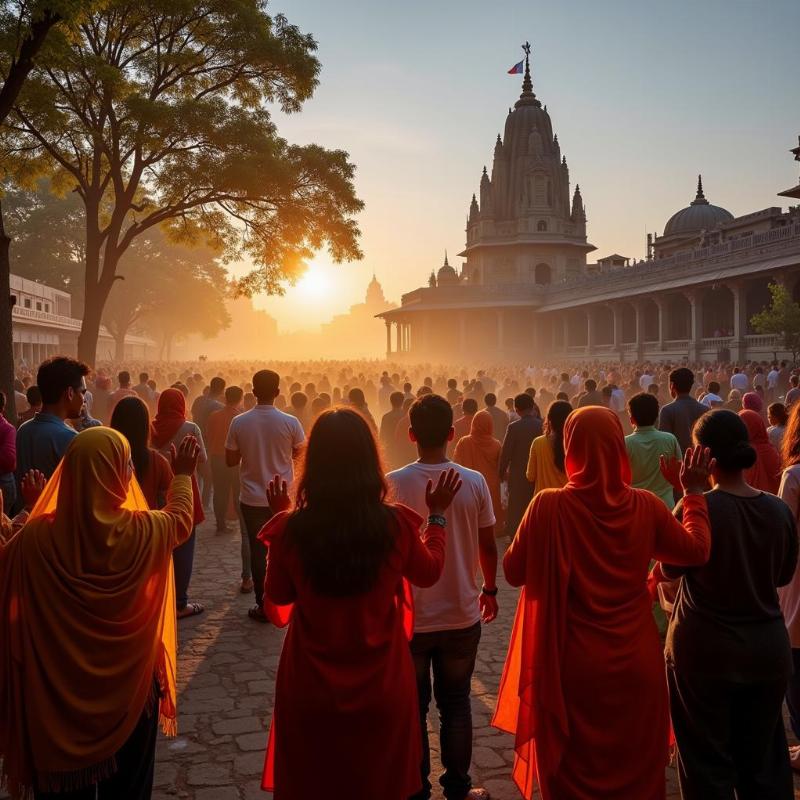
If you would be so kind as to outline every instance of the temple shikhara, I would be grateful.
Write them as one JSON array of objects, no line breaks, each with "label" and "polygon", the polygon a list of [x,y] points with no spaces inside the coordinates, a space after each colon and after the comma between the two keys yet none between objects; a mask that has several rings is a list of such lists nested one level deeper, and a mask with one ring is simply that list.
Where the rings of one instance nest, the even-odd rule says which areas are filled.
[{"label": "temple shikhara", "polygon": [[[800,300],[800,205],[785,211],[775,206],[737,217],[708,199],[699,175],[693,199],[666,222],[661,235],[648,236],[647,259],[637,261],[618,254],[587,260],[596,249],[588,240],[586,205],[578,182],[572,191],[568,164],[546,108],[535,94],[527,54],[521,95],[507,116],[502,137],[497,136],[491,171],[484,167],[479,190],[469,203],[463,263],[458,269],[447,260],[430,276],[429,285],[404,294],[401,306],[378,315],[385,321],[387,355],[415,360],[452,360],[478,356],[509,361],[610,359],[628,361],[771,359],[779,347],[772,336],[757,336],[749,320],[770,303],[769,283],[782,282]],[[797,198],[798,187],[780,194]]]}]

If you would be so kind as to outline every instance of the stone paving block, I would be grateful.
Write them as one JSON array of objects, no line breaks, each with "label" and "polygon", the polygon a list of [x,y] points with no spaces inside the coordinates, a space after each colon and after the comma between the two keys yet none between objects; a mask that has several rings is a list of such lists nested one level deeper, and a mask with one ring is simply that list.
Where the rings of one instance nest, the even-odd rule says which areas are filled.
[{"label": "stone paving block", "polygon": [[191,767],[188,772],[187,782],[191,786],[203,787],[206,786],[222,786],[230,784],[231,778],[231,771],[229,766],[213,763],[200,763]]},{"label": "stone paving block", "polygon": [[264,767],[265,755],[262,748],[262,752],[253,752],[236,758],[234,764],[234,770],[237,777],[244,776],[261,775]]},{"label": "stone paving block", "polygon": [[244,734],[236,737],[236,745],[243,751],[259,751],[263,753],[266,749],[268,732],[265,729],[260,731]]},{"label": "stone paving block", "polygon": [[236,735],[246,733],[251,733],[266,730],[260,719],[254,716],[249,716],[230,719],[224,719],[212,723],[212,730],[217,735],[222,735],[227,734]]},{"label": "stone paving block", "polygon": [[236,787],[231,786],[219,787],[199,789],[195,796],[196,800],[240,800],[241,795]]}]

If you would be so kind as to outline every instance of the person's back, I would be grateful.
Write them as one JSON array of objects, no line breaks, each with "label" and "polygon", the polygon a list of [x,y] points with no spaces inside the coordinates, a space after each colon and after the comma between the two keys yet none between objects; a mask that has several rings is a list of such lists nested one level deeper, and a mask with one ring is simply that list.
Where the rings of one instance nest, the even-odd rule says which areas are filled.
[{"label": "person's back", "polygon": [[694,383],[694,374],[686,368],[680,368],[670,373],[670,392],[674,401],[663,406],[660,411],[658,425],[659,430],[671,433],[676,437],[683,451],[692,445],[692,430],[697,420],[706,413],[709,409],[690,396],[691,389]]},{"label": "person's back", "polygon": [[491,415],[493,424],[493,435],[498,441],[502,442],[510,422],[509,414],[497,406],[497,397],[492,393],[488,393],[484,399],[486,410]]}]

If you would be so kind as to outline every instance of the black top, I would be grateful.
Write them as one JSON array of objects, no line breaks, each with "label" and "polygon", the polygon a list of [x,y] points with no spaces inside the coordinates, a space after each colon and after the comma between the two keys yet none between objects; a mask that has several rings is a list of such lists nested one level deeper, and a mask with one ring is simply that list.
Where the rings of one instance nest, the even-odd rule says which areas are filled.
[{"label": "black top", "polygon": [[681,395],[671,402],[661,407],[659,415],[658,426],[659,430],[669,432],[677,437],[683,453],[692,445],[692,432],[695,422],[710,409],[688,395]]},{"label": "black top", "polygon": [[[794,519],[787,505],[774,495],[763,493],[751,498],[741,497],[717,489],[706,493],[711,529],[711,555],[707,564],[696,569],[661,565],[668,579],[683,576],[679,586],[667,637],[665,654],[667,663],[679,671],[699,676],[745,682],[787,678],[792,672],[790,645],[776,590],[791,581],[798,560],[798,538]],[[674,512],[681,519],[681,505]]]}]

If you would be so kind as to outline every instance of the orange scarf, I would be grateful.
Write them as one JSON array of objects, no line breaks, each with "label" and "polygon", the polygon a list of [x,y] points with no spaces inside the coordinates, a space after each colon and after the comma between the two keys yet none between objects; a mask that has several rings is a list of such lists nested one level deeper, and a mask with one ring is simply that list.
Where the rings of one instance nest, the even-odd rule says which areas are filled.
[{"label": "orange scarf", "polygon": [[[29,796],[34,787],[43,791],[67,791],[91,785],[116,771],[114,757],[132,733],[148,701],[154,700],[153,679],[159,679],[161,725],[168,736],[176,734],[176,616],[171,552],[178,535],[173,517],[149,510],[130,466],[130,448],[124,437],[107,427],[88,428],[74,439],[23,529],[0,554],[0,777],[14,797]],[[188,495],[188,481],[181,480],[180,488]]]},{"label": "orange scarf", "polygon": [[470,435],[461,438],[457,443],[453,455],[453,461],[457,464],[480,472],[486,480],[491,494],[495,515],[499,517],[501,510],[501,502],[499,468],[499,463],[502,445],[493,435],[494,422],[491,415],[487,410],[482,410],[474,415],[471,422]]}]

